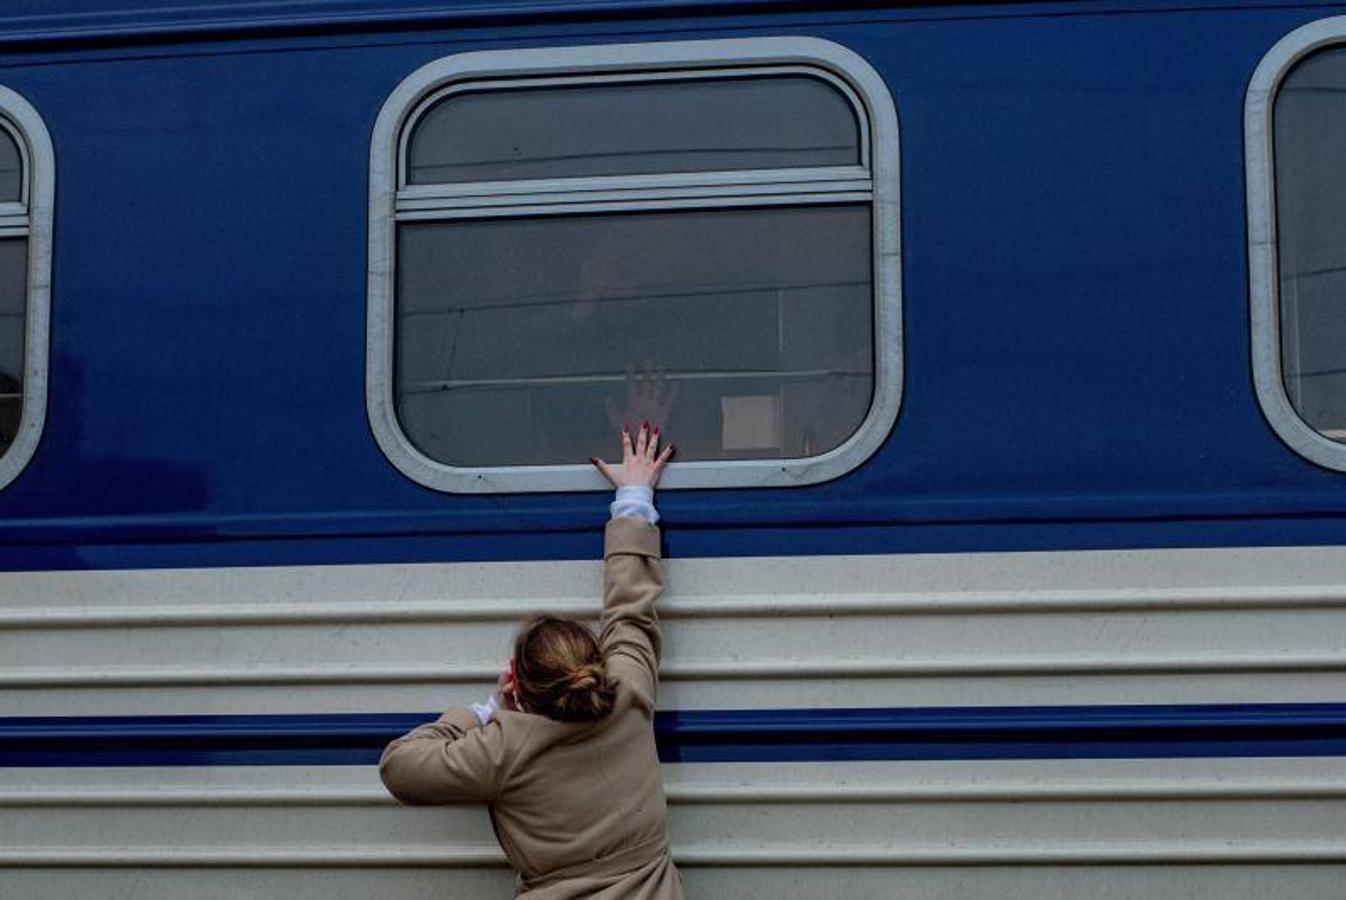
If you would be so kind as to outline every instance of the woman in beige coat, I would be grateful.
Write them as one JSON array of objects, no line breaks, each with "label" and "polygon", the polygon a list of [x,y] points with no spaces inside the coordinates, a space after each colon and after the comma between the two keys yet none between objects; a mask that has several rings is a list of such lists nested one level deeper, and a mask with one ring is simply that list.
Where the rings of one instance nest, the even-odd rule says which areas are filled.
[{"label": "woman in beige coat", "polygon": [[592,461],[618,490],[606,532],[604,598],[601,633],[596,640],[587,624],[542,616],[527,621],[516,639],[512,661],[489,703],[456,709],[392,742],[384,751],[379,768],[385,785],[401,802],[412,804],[486,802],[501,846],[520,878],[519,896],[537,900],[580,898],[663,900],[682,897],[680,878],[669,855],[665,803],[653,732],[660,638],[654,605],[664,586],[652,492],[673,448],[658,452],[658,432],[644,423],[634,441],[624,429],[622,465]]}]

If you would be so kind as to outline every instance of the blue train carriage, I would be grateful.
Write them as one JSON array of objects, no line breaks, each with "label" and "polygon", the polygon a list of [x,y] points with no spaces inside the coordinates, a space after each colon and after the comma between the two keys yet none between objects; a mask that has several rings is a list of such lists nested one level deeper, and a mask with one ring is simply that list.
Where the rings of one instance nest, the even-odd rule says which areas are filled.
[{"label": "blue train carriage", "polygon": [[384,741],[440,709],[487,693],[519,617],[536,609],[595,614],[605,493],[582,459],[611,452],[614,420],[655,417],[682,448],[661,495],[671,582],[659,728],[676,854],[693,897],[1339,898],[1346,869],[1346,655],[1346,4],[1269,2],[809,3],[739,0],[219,2],[64,0],[0,13],[0,693],[0,893],[7,898],[507,897],[512,885],[482,810],[397,809],[372,766]]}]

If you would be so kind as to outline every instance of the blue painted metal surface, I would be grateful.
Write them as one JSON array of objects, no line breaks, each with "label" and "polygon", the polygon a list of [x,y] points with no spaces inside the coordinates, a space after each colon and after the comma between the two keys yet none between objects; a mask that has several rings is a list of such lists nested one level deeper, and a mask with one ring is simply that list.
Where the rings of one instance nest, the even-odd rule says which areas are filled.
[{"label": "blue painted metal surface", "polygon": [[[154,48],[35,43],[0,59],[0,83],[22,92],[43,115],[57,148],[50,413],[32,465],[0,496],[0,569],[594,557],[604,498],[593,495],[488,497],[439,495],[403,479],[379,453],[366,424],[363,389],[368,138],[376,112],[400,78],[431,59],[471,49],[801,33],[834,40],[864,55],[887,80],[901,116],[906,385],[902,413],[888,442],[863,468],[832,483],[799,489],[671,492],[661,498],[673,556],[1320,544],[1346,541],[1346,475],[1316,468],[1280,443],[1257,409],[1249,370],[1241,117],[1246,80],[1262,54],[1286,31],[1346,4],[1078,3],[957,5],[716,3],[724,18],[672,3],[534,3],[518,10],[587,11],[585,16],[360,30],[360,16],[410,9],[405,3],[276,4],[274,15],[350,14],[345,33],[267,32]],[[204,22],[230,4],[174,4],[124,16],[130,30],[167,17]],[[42,13],[109,24],[108,5],[70,2]],[[446,15],[508,7],[484,2],[435,7]],[[23,16],[11,11],[0,30],[22,29]]]},{"label": "blue painted metal surface", "polygon": [[[660,756],[664,762],[1025,759],[1306,756],[1346,756],[1346,704],[1269,704],[1259,705],[1031,707],[714,711],[659,713],[655,727]],[[427,714],[27,718],[0,719],[0,766],[331,765],[375,764],[385,743],[434,716]]]},{"label": "blue painted metal surface", "polygon": [[[945,16],[983,15],[1047,10],[1069,14],[1111,11],[1122,7],[1116,2],[1082,2],[1078,0],[1043,0],[1029,5],[1011,0],[443,0],[428,3],[421,0],[275,0],[267,5],[248,0],[156,0],[128,3],[115,0],[21,0],[0,13],[0,45],[33,46],[160,43],[287,34],[335,34],[354,31],[371,32],[440,27],[501,26],[523,23],[717,17],[823,13],[874,16],[894,13]],[[1195,0],[1184,5],[1218,6],[1218,0]],[[1143,0],[1129,7],[1172,5]],[[1270,4],[1289,5],[1289,0],[1269,0]]]}]

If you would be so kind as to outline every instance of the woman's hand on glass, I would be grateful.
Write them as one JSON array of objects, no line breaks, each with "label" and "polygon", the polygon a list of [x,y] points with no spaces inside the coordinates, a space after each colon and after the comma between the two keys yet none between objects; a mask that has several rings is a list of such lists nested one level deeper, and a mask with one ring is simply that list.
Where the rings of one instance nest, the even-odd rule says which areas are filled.
[{"label": "woman's hand on glass", "polygon": [[623,457],[620,465],[611,465],[595,457],[590,460],[601,474],[616,488],[627,486],[643,486],[654,488],[675,448],[670,444],[659,450],[659,429],[647,421],[642,423],[634,439],[628,427],[623,427],[621,434],[622,453]]}]

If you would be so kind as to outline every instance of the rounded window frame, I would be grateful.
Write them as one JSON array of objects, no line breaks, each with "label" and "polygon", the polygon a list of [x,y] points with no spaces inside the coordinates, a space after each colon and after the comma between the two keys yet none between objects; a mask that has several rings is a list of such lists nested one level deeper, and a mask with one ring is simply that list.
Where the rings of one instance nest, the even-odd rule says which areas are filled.
[{"label": "rounded window frame", "polygon": [[[452,466],[426,457],[405,437],[398,419],[394,391],[395,258],[398,194],[404,191],[404,154],[414,120],[438,98],[476,83],[506,78],[588,78],[610,81],[645,72],[673,77],[738,70],[801,67],[844,87],[856,109],[867,169],[866,190],[871,213],[874,385],[869,412],[848,439],[828,452],[803,458],[680,462],[670,465],[660,484],[665,489],[797,486],[828,481],[855,469],[880,448],[896,421],[902,394],[902,344],[898,121],[891,96],[881,77],[857,53],[821,38],[767,38],[718,40],[468,52],[435,60],[411,73],[390,95],[379,113],[371,140],[366,355],[366,410],[379,448],[400,472],[423,486],[449,493],[508,493],[601,490],[609,487],[588,464],[481,467]],[[838,191],[851,185],[838,181]]]},{"label": "rounded window frame", "polygon": [[1299,455],[1325,468],[1346,472],[1346,444],[1328,438],[1303,419],[1293,405],[1285,385],[1281,353],[1278,240],[1274,143],[1274,106],[1281,84],[1300,61],[1320,50],[1339,45],[1346,49],[1346,16],[1335,16],[1311,22],[1287,34],[1264,55],[1251,78],[1246,94],[1244,124],[1247,205],[1251,352],[1255,391],[1264,416],[1282,441]]},{"label": "rounded window frame", "polygon": [[0,202],[0,238],[24,237],[27,242],[27,259],[21,416],[15,438],[0,457],[0,490],[12,483],[26,467],[36,452],[45,424],[47,405],[55,162],[52,140],[39,113],[23,96],[8,87],[0,86],[0,125],[15,142],[19,151],[21,174],[20,200]]}]

